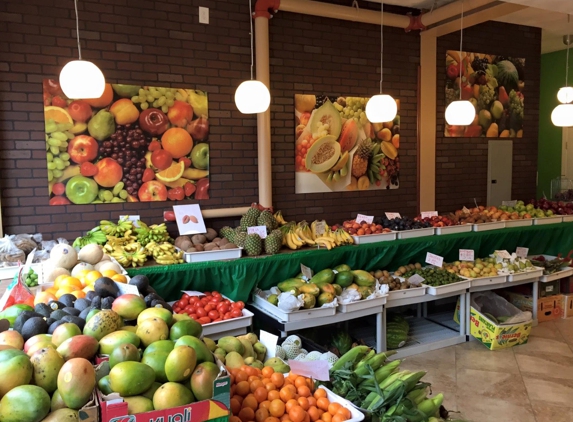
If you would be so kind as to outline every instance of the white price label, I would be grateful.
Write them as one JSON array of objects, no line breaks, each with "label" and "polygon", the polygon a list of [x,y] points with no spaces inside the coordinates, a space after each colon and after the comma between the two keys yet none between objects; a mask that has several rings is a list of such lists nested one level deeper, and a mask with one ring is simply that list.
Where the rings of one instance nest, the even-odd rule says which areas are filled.
[{"label": "white price label", "polygon": [[425,262],[431,265],[433,265],[437,267],[442,267],[444,258],[440,256],[428,252],[426,256],[426,258]]},{"label": "white price label", "polygon": [[320,236],[324,234],[326,231],[326,225],[325,221],[320,221],[316,223],[315,228],[316,234]]},{"label": "white price label", "polygon": [[132,221],[134,226],[136,227],[140,227],[139,226],[138,222],[140,221],[140,216],[138,215],[120,215],[119,218],[121,220]]},{"label": "white price label", "polygon": [[261,239],[265,239],[267,236],[267,227],[265,226],[255,226],[251,227],[247,227],[247,233],[250,234],[257,234],[259,235]]},{"label": "white price label", "polygon": [[263,330],[260,330],[259,341],[265,346],[267,350],[266,357],[271,358],[275,357],[276,347],[278,339],[278,336],[272,334]]},{"label": "white price label", "polygon": [[411,285],[419,285],[425,281],[425,279],[421,276],[419,274],[415,274],[409,278],[408,281]]},{"label": "white price label", "polygon": [[401,218],[401,217],[400,213],[398,213],[386,212],[385,214],[388,219]]},{"label": "white price label", "polygon": [[313,277],[313,270],[303,264],[300,265],[300,266],[302,274],[309,280]]},{"label": "white price label", "polygon": [[502,205],[505,206],[511,207],[515,207],[517,203],[517,200],[514,200],[510,201],[502,201]]},{"label": "white price label", "polygon": [[138,288],[134,285],[132,285],[124,283],[114,282],[118,288],[120,293],[123,295],[124,294],[130,294],[139,295],[139,293]]},{"label": "white price label", "polygon": [[529,249],[527,248],[521,247],[517,247],[516,250],[516,254],[518,257],[525,258],[528,256]]},{"label": "white price label", "polygon": [[474,251],[475,250],[461,249],[459,251],[459,260],[462,261],[474,261],[475,258]]},{"label": "white price label", "polygon": [[500,258],[505,259],[511,259],[511,254],[506,250],[496,250],[494,254]]},{"label": "white price label", "polygon": [[436,211],[428,211],[426,212],[421,212],[421,217],[422,219],[426,218],[430,218],[436,216],[436,217],[438,216],[438,212]]},{"label": "white price label", "polygon": [[329,368],[329,364],[326,360],[309,361],[309,362],[290,360],[289,358],[288,363],[289,367],[290,365],[291,372],[299,375],[309,377],[321,381],[330,381]]},{"label": "white price label", "polygon": [[368,216],[360,214],[357,214],[356,218],[355,219],[356,223],[360,223],[363,222],[368,224],[372,224],[374,217],[372,216]]}]

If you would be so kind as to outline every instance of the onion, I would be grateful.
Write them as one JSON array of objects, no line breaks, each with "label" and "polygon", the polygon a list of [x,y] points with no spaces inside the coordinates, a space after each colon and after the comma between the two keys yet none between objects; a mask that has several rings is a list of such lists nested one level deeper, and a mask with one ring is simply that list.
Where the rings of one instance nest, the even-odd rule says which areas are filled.
[{"label": "onion", "polygon": [[202,116],[197,119],[190,122],[187,126],[187,130],[190,134],[194,141],[202,141],[207,140],[209,133],[209,124],[208,119],[204,116]]}]

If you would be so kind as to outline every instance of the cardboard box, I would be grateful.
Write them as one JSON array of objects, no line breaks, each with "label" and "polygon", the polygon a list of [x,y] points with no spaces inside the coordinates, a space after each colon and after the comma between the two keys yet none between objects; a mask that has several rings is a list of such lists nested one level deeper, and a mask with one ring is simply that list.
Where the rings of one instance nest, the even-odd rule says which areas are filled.
[{"label": "cardboard box", "polygon": [[555,295],[558,295],[560,292],[560,280],[553,280],[555,281],[544,282],[540,282],[538,283],[539,289],[539,297],[547,297]]},{"label": "cardboard box", "polygon": [[[560,295],[538,298],[537,308],[538,314],[537,316],[538,322],[544,322],[560,318],[562,314],[562,296]],[[532,312],[533,308],[533,299],[531,295],[526,295],[518,293],[505,291],[504,294],[508,301],[518,308],[523,311],[528,311]]]},{"label": "cardboard box", "polygon": [[573,294],[569,294],[571,295],[562,295],[563,298],[562,303],[562,307],[563,311],[562,316],[564,318],[573,317]]},{"label": "cardboard box", "polygon": [[567,277],[565,278],[560,280],[560,293],[563,294],[573,294],[573,277]]},{"label": "cardboard box", "polygon": [[495,350],[507,348],[527,343],[529,335],[531,331],[532,321],[514,325],[497,325],[482,314],[472,306],[470,312],[470,334],[491,350]]},{"label": "cardboard box", "polygon": [[97,397],[96,390],[92,394],[92,399],[83,407],[79,411],[79,419],[83,422],[99,422],[99,409]]}]

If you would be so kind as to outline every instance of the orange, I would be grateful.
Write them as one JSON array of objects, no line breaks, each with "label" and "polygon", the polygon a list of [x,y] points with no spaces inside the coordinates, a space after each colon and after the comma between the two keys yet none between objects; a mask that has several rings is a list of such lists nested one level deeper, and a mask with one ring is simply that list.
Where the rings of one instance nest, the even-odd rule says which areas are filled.
[{"label": "orange", "polygon": [[270,413],[268,409],[264,408],[259,408],[255,413],[255,421],[258,422],[264,422],[270,415]]},{"label": "orange", "polygon": [[271,382],[269,382],[265,384],[265,387],[268,391],[277,390],[277,387]]},{"label": "orange", "polygon": [[350,410],[345,407],[341,406],[339,410],[338,409],[337,414],[339,414],[343,416],[345,420],[350,419],[352,415],[350,411]]},{"label": "orange", "polygon": [[91,271],[87,269],[82,269],[84,270],[81,270],[77,273],[76,277],[82,281],[82,283],[85,276]]},{"label": "orange", "polygon": [[288,385],[283,387],[280,391],[280,397],[285,403],[289,401],[287,400],[293,399],[295,394],[296,394],[296,391],[293,386],[293,388],[294,389],[288,388],[292,386]]},{"label": "orange", "polygon": [[321,420],[324,422],[332,422],[332,415],[329,414],[331,413],[326,412],[321,415]]},{"label": "orange", "polygon": [[[261,387],[264,388],[264,386],[263,382],[259,379],[257,377],[257,379],[252,381],[250,384],[250,392],[253,393],[259,388]],[[266,392],[266,387],[265,390]]]},{"label": "orange", "polygon": [[57,123],[69,123],[73,125],[73,119],[65,109],[59,107],[53,106],[44,107],[45,120],[53,119]]},{"label": "orange", "polygon": [[53,295],[57,292],[58,288],[52,286],[52,287],[45,289],[44,292],[49,293]]},{"label": "orange", "polygon": [[241,409],[241,404],[237,399],[233,398],[230,401],[230,407],[232,414],[237,415]]},{"label": "orange", "polygon": [[294,384],[297,388],[302,386],[306,386],[306,378],[301,376],[299,376],[295,379]]},{"label": "orange", "polygon": [[122,274],[117,274],[113,276],[110,278],[114,281],[116,281],[119,283],[127,283],[127,277]]},{"label": "orange", "polygon": [[65,286],[69,286],[74,287],[77,289],[81,289],[84,287],[81,282],[78,278],[69,276],[70,277],[67,277],[61,281],[59,287],[60,289]]},{"label": "orange", "polygon": [[86,294],[87,293],[81,290],[77,290],[70,293],[75,296],[77,299],[84,298],[85,298]]},{"label": "orange", "polygon": [[97,279],[101,277],[102,275],[99,271],[93,270],[86,274],[85,279],[85,283],[90,286],[94,286],[93,285]]},{"label": "orange", "polygon": [[317,407],[322,410],[326,412],[328,411],[328,408],[330,404],[329,400],[325,397],[322,397],[317,399]]},{"label": "orange", "polygon": [[54,281],[54,286],[56,289],[59,288],[61,281],[70,276],[67,274],[63,274],[56,277],[56,279]]},{"label": "orange", "polygon": [[285,407],[287,414],[294,406],[298,406],[298,403],[296,399],[290,399],[286,402]]},{"label": "orange", "polygon": [[253,394],[248,394],[245,398],[242,403],[242,408],[249,407],[254,411],[258,408],[259,404],[259,402],[258,402]]},{"label": "orange", "polygon": [[316,406],[316,398],[315,398],[312,396],[308,397],[307,399],[309,403],[309,406]]},{"label": "orange", "polygon": [[271,378],[272,374],[274,374],[274,369],[271,367],[267,366],[262,369],[262,375],[266,378]]},{"label": "orange", "polygon": [[243,407],[239,413],[239,417],[242,422],[245,422],[254,421],[255,417],[255,411],[252,409],[248,407]]},{"label": "orange", "polygon": [[306,413],[302,407],[298,405],[292,407],[288,413],[289,417],[292,422],[303,422],[306,416]]},{"label": "orange", "polygon": [[162,135],[161,142],[163,149],[171,154],[176,159],[186,156],[190,153],[193,147],[193,140],[190,134],[184,129],[175,127],[169,129]]},{"label": "orange", "polygon": [[305,385],[303,386],[298,387],[297,392],[299,396],[303,397],[307,397],[311,396],[311,392],[309,387]]},{"label": "orange", "polygon": [[291,422],[288,413],[286,413],[280,418],[281,422]]},{"label": "orange", "polygon": [[314,393],[314,398],[318,400],[319,398],[324,397],[324,398],[328,396],[327,395],[326,390],[319,388]]},{"label": "orange", "polygon": [[109,270],[105,270],[102,272],[101,273],[102,276],[111,278],[119,273],[115,272],[117,271],[107,269]]},{"label": "orange", "polygon": [[244,397],[250,392],[249,383],[246,381],[242,381],[236,384],[236,389],[235,391],[237,395]]},{"label": "orange", "polygon": [[310,419],[313,422],[314,422],[318,421],[320,418],[320,413],[318,409],[314,406],[311,406],[307,411],[308,415],[309,413]]},{"label": "orange", "polygon": [[232,398],[236,400],[242,405],[242,403],[244,400],[244,398],[243,397],[238,395],[234,395]]},{"label": "orange", "polygon": [[346,419],[343,415],[339,414],[335,414],[332,418],[332,422],[341,422],[346,421]]},{"label": "orange", "polygon": [[285,381],[284,376],[282,373],[273,373],[271,376],[271,380],[273,383],[277,388],[281,388],[284,384]]},{"label": "orange", "polygon": [[309,401],[306,397],[299,397],[298,400],[297,399],[299,405],[306,411],[308,410],[310,406]]},{"label": "orange", "polygon": [[270,414],[275,417],[279,417],[279,418],[283,416],[285,412],[285,403],[279,399],[274,399],[276,400],[272,400],[269,410]]},{"label": "orange", "polygon": [[272,401],[266,400],[259,404],[259,408],[266,408],[268,410],[270,408],[271,402]]},{"label": "orange", "polygon": [[34,301],[34,305],[41,303],[47,304],[49,301],[53,300],[57,300],[56,296],[49,292],[45,291],[43,292],[39,292],[35,298]]},{"label": "orange", "polygon": [[278,390],[271,390],[273,391],[268,391],[268,397],[267,395],[268,400],[272,401],[276,399],[280,399],[280,394]]},{"label": "orange", "polygon": [[71,286],[64,286],[59,289],[58,290],[55,295],[58,300],[62,295],[66,294],[71,293],[76,290],[75,289],[75,288]]},{"label": "orange", "polygon": [[86,102],[93,107],[98,108],[103,108],[107,106],[112,103],[113,97],[113,90],[111,84],[106,84],[104,91],[101,97],[92,99],[85,99]]},{"label": "orange", "polygon": [[235,382],[238,383],[242,381],[247,381],[248,377],[247,373],[241,370],[240,370],[236,373],[235,378]]},{"label": "orange", "polygon": [[166,169],[159,172],[155,175],[156,179],[163,182],[173,182],[181,178],[185,169],[185,164],[182,160],[182,162],[173,163],[171,166]]},{"label": "orange", "polygon": [[267,389],[264,387],[263,386],[256,388],[256,389],[253,394],[255,397],[258,403],[261,403],[267,399],[268,395]]},{"label": "orange", "polygon": [[240,418],[237,416],[230,416],[229,418],[229,422],[242,422]]},{"label": "orange", "polygon": [[332,402],[334,403],[330,403],[328,407],[328,412],[332,414],[330,415],[335,415],[337,412],[342,406],[338,403]]},{"label": "orange", "polygon": [[272,417],[268,417],[264,422],[280,422],[278,418],[271,416]]}]

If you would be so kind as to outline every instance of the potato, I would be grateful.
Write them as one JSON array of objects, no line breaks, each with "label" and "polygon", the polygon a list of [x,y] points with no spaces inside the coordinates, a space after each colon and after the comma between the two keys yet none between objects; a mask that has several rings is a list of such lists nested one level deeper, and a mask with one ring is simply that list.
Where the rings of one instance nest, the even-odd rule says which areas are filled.
[{"label": "potato", "polygon": [[191,240],[194,245],[203,244],[207,242],[207,237],[201,234],[199,234],[191,237]]},{"label": "potato", "polygon": [[189,239],[185,239],[185,240],[180,241],[178,245],[174,245],[177,247],[182,250],[186,250],[193,247],[194,246],[190,240]]},{"label": "potato", "polygon": [[181,248],[181,243],[185,241],[190,242],[190,240],[188,236],[180,236],[175,239],[174,244],[175,246],[180,248],[183,249],[187,249],[185,248]]},{"label": "potato", "polygon": [[204,245],[203,244],[205,252],[206,251],[210,251],[216,248],[218,249],[218,247],[215,243],[211,242],[212,243],[208,243]]},{"label": "potato", "polygon": [[220,242],[221,240],[221,238],[220,237],[216,237],[210,241],[215,242]]},{"label": "potato", "polygon": [[218,236],[217,232],[213,229],[212,228],[208,228],[206,233],[205,236],[208,239],[206,240],[212,241]]},{"label": "potato", "polygon": [[201,252],[199,251],[204,251],[204,245],[203,244],[199,244],[194,246],[194,248],[197,250],[195,251]]},{"label": "potato", "polygon": [[227,243],[221,246],[220,245],[220,249],[224,250],[229,249],[236,249],[237,247],[238,246],[232,243]]},{"label": "potato", "polygon": [[230,243],[228,239],[224,238],[219,241],[219,245],[220,247]]}]

